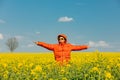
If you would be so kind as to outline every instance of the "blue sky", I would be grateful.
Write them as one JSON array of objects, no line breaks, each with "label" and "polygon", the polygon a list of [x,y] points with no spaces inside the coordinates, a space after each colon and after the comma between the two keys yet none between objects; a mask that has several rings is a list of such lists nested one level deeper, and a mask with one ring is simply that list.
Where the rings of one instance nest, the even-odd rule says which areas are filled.
[{"label": "blue sky", "polygon": [[49,43],[57,43],[57,35],[63,33],[67,35],[69,43],[82,45],[83,44],[88,44],[92,47],[91,48],[85,51],[93,51],[97,49],[101,51],[120,51],[120,36],[119,38],[120,30],[120,1],[118,0],[0,0],[0,52],[5,52],[9,51],[6,45],[5,44],[8,38],[12,37],[16,37],[17,38],[19,42],[19,47],[14,51],[23,52],[30,52],[32,51],[37,52],[42,51],[46,51],[46,49],[37,46],[32,42],[35,41],[41,41]]}]

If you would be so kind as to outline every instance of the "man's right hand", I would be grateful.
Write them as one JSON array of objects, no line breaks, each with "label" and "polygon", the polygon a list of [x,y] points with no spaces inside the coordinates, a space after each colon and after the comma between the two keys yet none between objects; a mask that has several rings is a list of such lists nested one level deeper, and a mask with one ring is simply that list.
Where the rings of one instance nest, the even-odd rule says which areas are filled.
[{"label": "man's right hand", "polygon": [[37,42],[33,41],[36,45],[38,44],[38,40]]}]

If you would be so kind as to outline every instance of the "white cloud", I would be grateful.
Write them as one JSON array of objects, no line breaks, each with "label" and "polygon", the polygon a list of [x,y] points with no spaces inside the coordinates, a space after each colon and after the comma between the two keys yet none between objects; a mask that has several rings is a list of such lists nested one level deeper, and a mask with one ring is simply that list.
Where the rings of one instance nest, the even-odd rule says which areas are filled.
[{"label": "white cloud", "polygon": [[65,16],[66,17],[61,17],[57,20],[60,22],[69,22],[73,21],[73,18],[72,18]]},{"label": "white cloud", "polygon": [[95,41],[89,41],[88,43],[90,47],[100,47],[107,48],[111,46],[106,42],[104,41],[93,42]]},{"label": "white cloud", "polygon": [[3,38],[3,34],[0,33],[0,40],[4,39]]},{"label": "white cloud", "polygon": [[35,46],[32,44],[29,44],[26,46],[30,48],[33,47]]},{"label": "white cloud", "polygon": [[23,36],[18,36],[20,35],[14,37],[18,39],[18,40],[22,40],[23,38]]},{"label": "white cloud", "polygon": [[36,32],[36,34],[40,34],[40,32]]},{"label": "white cloud", "polygon": [[0,19],[0,23],[6,23],[4,20]]}]

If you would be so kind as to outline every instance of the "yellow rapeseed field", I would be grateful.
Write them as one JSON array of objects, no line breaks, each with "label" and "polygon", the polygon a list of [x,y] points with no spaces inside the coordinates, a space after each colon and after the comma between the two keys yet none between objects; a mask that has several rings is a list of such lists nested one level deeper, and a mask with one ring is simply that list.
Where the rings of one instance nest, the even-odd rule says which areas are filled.
[{"label": "yellow rapeseed field", "polygon": [[0,53],[0,80],[120,80],[120,52],[102,52],[96,51],[94,52],[72,52],[71,55],[71,60],[69,64],[62,66],[61,66],[55,62],[54,57],[55,56],[51,53],[53,52],[47,53],[9,53]]}]

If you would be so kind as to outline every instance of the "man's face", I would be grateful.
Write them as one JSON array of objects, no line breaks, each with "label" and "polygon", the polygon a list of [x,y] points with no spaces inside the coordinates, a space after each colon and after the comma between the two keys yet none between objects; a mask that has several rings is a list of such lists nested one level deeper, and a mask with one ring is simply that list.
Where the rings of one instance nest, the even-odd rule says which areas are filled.
[{"label": "man's face", "polygon": [[65,41],[64,37],[59,37],[58,40],[60,43],[64,43]]}]

